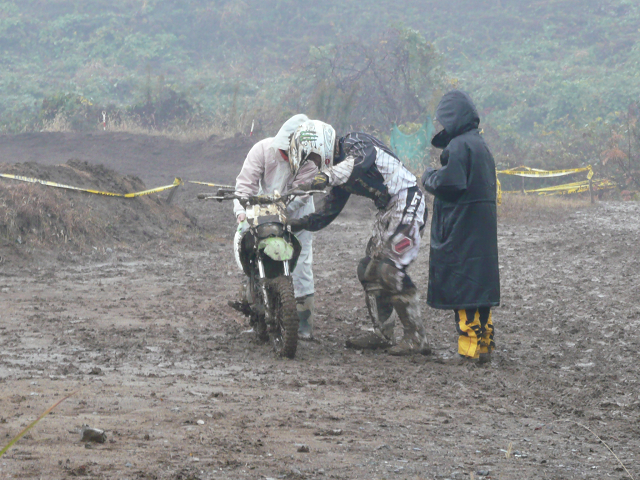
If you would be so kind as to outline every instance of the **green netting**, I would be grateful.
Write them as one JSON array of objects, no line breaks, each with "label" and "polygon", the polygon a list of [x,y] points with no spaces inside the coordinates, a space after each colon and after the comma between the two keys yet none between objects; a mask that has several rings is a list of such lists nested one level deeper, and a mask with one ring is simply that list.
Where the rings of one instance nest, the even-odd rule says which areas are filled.
[{"label": "green netting", "polygon": [[390,144],[391,148],[409,170],[421,170],[426,166],[429,155],[430,145],[430,141],[434,134],[435,128],[430,118],[427,119],[414,134],[404,134],[394,123],[390,137]]}]

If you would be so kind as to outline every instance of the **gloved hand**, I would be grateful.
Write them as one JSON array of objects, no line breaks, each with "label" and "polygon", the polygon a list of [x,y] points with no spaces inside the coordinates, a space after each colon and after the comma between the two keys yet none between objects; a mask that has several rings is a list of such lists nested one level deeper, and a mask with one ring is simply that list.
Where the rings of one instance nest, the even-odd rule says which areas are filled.
[{"label": "gloved hand", "polygon": [[434,171],[436,171],[436,169],[431,168],[427,168],[423,174],[421,178],[421,181],[424,187],[425,185],[426,187],[427,181]]},{"label": "gloved hand", "polygon": [[376,199],[375,197],[374,203],[376,207],[377,208],[381,210],[386,208],[388,205],[391,199],[391,195],[387,192],[379,192],[379,194],[376,194]]},{"label": "gloved hand", "polygon": [[441,154],[440,157],[440,162],[442,166],[446,166],[448,164],[449,156],[449,151],[445,149]]},{"label": "gloved hand", "polygon": [[310,183],[305,184],[298,187],[298,189],[305,191],[316,190],[322,190],[326,188],[328,184],[329,180],[328,176],[322,172],[318,172],[314,177]]},{"label": "gloved hand", "polygon": [[250,226],[247,220],[246,219],[241,222],[238,223],[237,228],[237,232],[242,235],[243,234],[248,230]]},{"label": "gloved hand", "polygon": [[300,219],[287,219],[286,224],[292,233],[296,233],[301,231],[307,229],[309,224],[308,217],[304,217]]}]

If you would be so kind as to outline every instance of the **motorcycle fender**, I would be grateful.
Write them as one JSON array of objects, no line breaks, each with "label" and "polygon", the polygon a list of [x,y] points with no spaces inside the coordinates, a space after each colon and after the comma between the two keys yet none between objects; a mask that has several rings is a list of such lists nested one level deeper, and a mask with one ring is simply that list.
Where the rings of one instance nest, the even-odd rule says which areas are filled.
[{"label": "motorcycle fender", "polygon": [[294,250],[293,246],[283,238],[275,237],[271,237],[266,239],[261,240],[258,246],[259,250],[264,250],[265,254],[274,260],[279,261],[285,261],[293,259]]}]

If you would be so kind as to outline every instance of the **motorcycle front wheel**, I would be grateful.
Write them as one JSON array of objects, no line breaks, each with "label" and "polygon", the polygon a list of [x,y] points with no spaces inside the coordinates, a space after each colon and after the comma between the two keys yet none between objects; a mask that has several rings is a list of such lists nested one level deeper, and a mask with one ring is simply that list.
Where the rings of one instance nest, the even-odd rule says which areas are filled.
[{"label": "motorcycle front wheel", "polygon": [[279,355],[290,358],[294,358],[297,347],[299,322],[291,277],[281,276],[269,281],[269,289],[270,303],[273,314],[274,324],[270,331],[270,335],[275,352]]}]

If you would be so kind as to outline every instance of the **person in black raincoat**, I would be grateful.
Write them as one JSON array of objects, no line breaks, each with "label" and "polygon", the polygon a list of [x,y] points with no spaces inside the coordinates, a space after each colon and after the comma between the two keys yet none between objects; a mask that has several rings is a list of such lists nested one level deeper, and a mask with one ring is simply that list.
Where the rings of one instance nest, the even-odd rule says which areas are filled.
[{"label": "person in black raincoat", "polygon": [[442,149],[440,169],[427,169],[422,178],[425,189],[435,196],[431,229],[429,279],[427,303],[435,309],[453,309],[459,335],[458,351],[462,359],[477,359],[481,362],[489,361],[495,347],[491,308],[500,304],[500,288],[497,241],[496,172],[494,159],[478,129],[479,115],[469,95],[458,89],[445,94],[437,107],[436,118],[444,128],[432,140],[432,145]]}]

